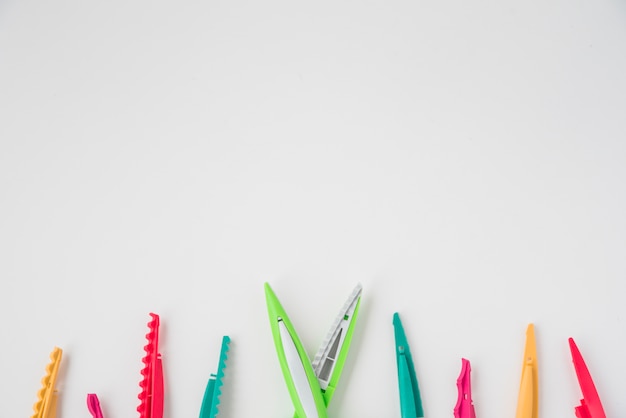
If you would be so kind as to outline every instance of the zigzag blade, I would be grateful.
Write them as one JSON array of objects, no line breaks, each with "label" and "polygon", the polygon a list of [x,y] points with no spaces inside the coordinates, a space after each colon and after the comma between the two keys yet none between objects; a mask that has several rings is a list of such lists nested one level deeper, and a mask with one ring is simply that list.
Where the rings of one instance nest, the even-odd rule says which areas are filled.
[{"label": "zigzag blade", "polygon": [[152,376],[154,372],[153,367],[156,359],[158,348],[158,338],[159,316],[150,312],[152,319],[148,324],[149,332],[145,335],[148,342],[144,347],[144,350],[146,354],[141,360],[144,366],[141,370],[142,379],[139,384],[141,390],[138,396],[140,404],[137,408],[141,418],[150,418],[150,404],[149,402],[150,390],[152,383]]},{"label": "zigzag blade", "polygon": [[37,400],[33,406],[34,413],[30,418],[42,418],[49,407],[51,403],[57,376],[62,356],[62,350],[56,346],[50,354],[50,362],[46,367],[46,373],[41,381],[42,386],[37,395]]},{"label": "zigzag blade", "polygon": [[341,323],[345,320],[345,315],[349,312],[351,307],[353,306],[360,296],[362,292],[362,286],[359,282],[355,287],[337,315],[318,350],[312,362],[312,366],[316,373],[317,374],[319,367],[330,348],[341,328]]},{"label": "zigzag blade", "polygon": [[321,387],[324,392],[324,399],[327,406],[334,392],[334,387],[337,383],[343,369],[344,361],[350,346],[351,340],[351,331],[356,321],[362,289],[361,285],[357,284],[339,312],[313,360],[312,365]]},{"label": "zigzag blade", "polygon": [[226,360],[229,358],[227,353],[229,349],[230,339],[228,336],[224,336],[222,342],[220,355],[218,364],[218,368],[215,376],[215,380],[212,397],[210,413],[209,414],[209,418],[215,418],[219,412],[219,408],[218,407],[220,402],[219,398],[221,394],[221,388],[223,385],[224,370],[226,367]]}]

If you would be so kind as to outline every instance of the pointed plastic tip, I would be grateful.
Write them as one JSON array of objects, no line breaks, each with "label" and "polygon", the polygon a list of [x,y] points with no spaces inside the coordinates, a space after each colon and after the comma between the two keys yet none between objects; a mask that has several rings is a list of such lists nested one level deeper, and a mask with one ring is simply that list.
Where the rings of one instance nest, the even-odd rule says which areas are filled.
[{"label": "pointed plastic tip", "polygon": [[356,282],[358,283],[356,284],[354,290],[357,291],[358,289],[358,294],[360,295],[362,293],[363,287],[361,283],[360,282]]},{"label": "pointed plastic tip", "polygon": [[535,345],[535,338],[534,325],[535,324],[531,323],[527,326],[526,334],[526,338],[527,342],[528,345],[533,346]]},{"label": "pointed plastic tip", "polygon": [[87,405],[91,407],[92,406],[100,405],[99,404],[99,400],[96,394],[90,393],[88,394],[87,395]]},{"label": "pointed plastic tip", "polygon": [[575,362],[577,357],[581,357],[580,352],[574,340],[570,337],[568,340],[571,356]]},{"label": "pointed plastic tip", "polygon": [[402,322],[398,313],[396,312],[393,316],[393,320],[394,334],[397,346],[399,351],[404,353],[405,346],[408,346],[404,329]]},{"label": "pointed plastic tip", "polygon": [[577,367],[580,362],[584,363],[584,361],[580,352],[573,338],[569,337],[568,341],[572,358],[573,361],[576,367]]},{"label": "pointed plastic tip", "polygon": [[100,405],[99,400],[96,394],[88,394],[87,397],[87,403],[88,409],[93,418],[101,418],[103,417]]},{"label": "pointed plastic tip", "polygon": [[459,376],[457,380],[457,384],[460,384],[465,381],[469,379],[469,375],[471,371],[471,366],[470,361],[462,357],[461,362],[462,360],[462,365],[461,370]]},{"label": "pointed plastic tip", "polygon": [[266,298],[269,304],[270,300],[271,301],[277,300],[277,297],[270,285],[268,282],[264,283],[264,287]]},{"label": "pointed plastic tip", "polygon": [[281,304],[278,298],[269,284],[270,283],[265,283],[264,288],[265,289],[266,303],[268,311],[271,321],[273,321],[280,317],[284,316],[285,314]]},{"label": "pointed plastic tip", "polygon": [[475,414],[471,394],[471,380],[470,376],[471,368],[469,360],[462,358],[462,365],[460,373],[456,383],[458,392],[457,402],[453,410],[455,418],[475,418]]},{"label": "pointed plastic tip", "polygon": [[63,351],[61,348],[55,346],[52,351],[49,355],[50,360],[51,360],[54,362],[60,361],[62,357]]},{"label": "pointed plastic tip", "polygon": [[530,323],[527,328],[526,333],[526,347],[534,352],[536,349],[536,340],[534,330],[534,324]]},{"label": "pointed plastic tip", "polygon": [[466,368],[471,369],[471,365],[469,360],[465,358],[461,358],[462,364],[462,368],[464,369]]}]

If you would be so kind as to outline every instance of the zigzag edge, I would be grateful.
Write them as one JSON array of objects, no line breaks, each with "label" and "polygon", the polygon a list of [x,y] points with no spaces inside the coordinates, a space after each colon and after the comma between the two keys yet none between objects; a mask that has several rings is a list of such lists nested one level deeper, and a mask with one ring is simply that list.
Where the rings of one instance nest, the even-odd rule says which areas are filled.
[{"label": "zigzag edge", "polygon": [[62,356],[62,350],[55,346],[49,357],[51,361],[46,365],[46,373],[41,380],[41,387],[37,394],[37,400],[33,406],[34,413],[30,418],[39,418],[43,411],[46,395],[48,391],[53,392],[57,373]]},{"label": "zigzag edge", "polygon": [[144,365],[140,372],[143,377],[139,384],[141,390],[138,396],[140,403],[136,410],[140,413],[140,418],[148,418],[148,405],[149,387],[151,383],[151,372],[152,361],[156,356],[157,352],[159,319],[159,316],[153,313],[150,313],[151,319],[148,323],[149,332],[146,334],[147,344],[143,347],[146,354],[141,360]]},{"label": "zigzag edge", "polygon": [[230,342],[231,342],[230,337],[224,336],[222,340],[220,355],[218,363],[218,367],[217,371],[215,375],[215,383],[212,402],[210,411],[209,418],[215,418],[219,412],[219,407],[221,391],[221,387],[223,386],[224,369],[227,367],[226,362],[228,358],[228,354]]}]

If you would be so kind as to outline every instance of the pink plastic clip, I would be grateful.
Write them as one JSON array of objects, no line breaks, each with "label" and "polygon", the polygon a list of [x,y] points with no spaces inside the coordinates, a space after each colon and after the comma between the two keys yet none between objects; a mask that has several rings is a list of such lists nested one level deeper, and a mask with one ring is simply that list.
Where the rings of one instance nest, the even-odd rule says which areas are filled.
[{"label": "pink plastic clip", "polygon": [[100,407],[99,400],[96,394],[88,394],[87,397],[87,403],[88,409],[93,418],[103,418],[103,415]]},{"label": "pink plastic clip", "polygon": [[454,411],[454,418],[474,418],[476,417],[471,394],[471,380],[470,376],[471,370],[470,362],[466,359],[462,358],[462,366],[460,374],[457,380],[458,396],[457,402]]}]

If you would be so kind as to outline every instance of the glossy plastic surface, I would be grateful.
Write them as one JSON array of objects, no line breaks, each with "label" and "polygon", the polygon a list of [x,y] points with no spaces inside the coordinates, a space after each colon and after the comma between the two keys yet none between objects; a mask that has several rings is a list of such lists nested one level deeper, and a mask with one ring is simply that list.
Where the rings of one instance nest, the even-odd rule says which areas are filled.
[{"label": "glossy plastic surface", "polygon": [[402,418],[408,418],[423,417],[424,413],[418,383],[412,358],[410,350],[403,326],[398,313],[394,313],[393,322],[395,338],[398,380]]},{"label": "glossy plastic surface", "polygon": [[577,377],[583,396],[581,400],[581,405],[575,407],[575,413],[578,418],[605,418],[606,416],[599,396],[594,383],[584,360],[573,338],[569,338],[569,345]]},{"label": "glossy plastic surface", "polygon": [[158,315],[150,313],[152,320],[148,323],[149,331],[146,335],[147,343],[144,347],[146,355],[141,359],[145,366],[141,371],[143,378],[140,383],[141,391],[138,397],[140,400],[140,404],[137,409],[141,418],[163,418],[164,398],[163,372],[161,356],[159,352],[159,333],[160,319]]},{"label": "glossy plastic surface", "polygon": [[87,397],[87,401],[86,399],[88,409],[93,418],[104,418],[101,409],[100,405],[99,400],[96,394],[88,394]]},{"label": "glossy plastic surface", "polygon": [[472,397],[471,388],[471,366],[469,360],[462,358],[462,366],[460,374],[457,380],[458,398],[454,410],[454,418],[476,418]]},{"label": "glossy plastic surface", "polygon": [[56,346],[50,354],[50,362],[46,368],[46,373],[41,382],[42,386],[37,395],[37,400],[33,407],[34,413],[31,418],[56,418],[56,407],[58,394],[55,387],[62,356],[62,350]]},{"label": "glossy plastic surface", "polygon": [[229,349],[230,339],[228,336],[223,336],[218,364],[216,373],[211,375],[207,384],[204,395],[200,413],[200,418],[212,418],[216,417],[219,411],[218,408],[220,402],[221,388],[223,386],[224,370],[226,367],[226,361],[228,357],[227,353]]},{"label": "glossy plastic surface", "polygon": [[526,342],[522,370],[522,374],[518,399],[516,418],[538,418],[538,373],[536,347],[534,328],[533,324],[529,324],[526,333]]}]

